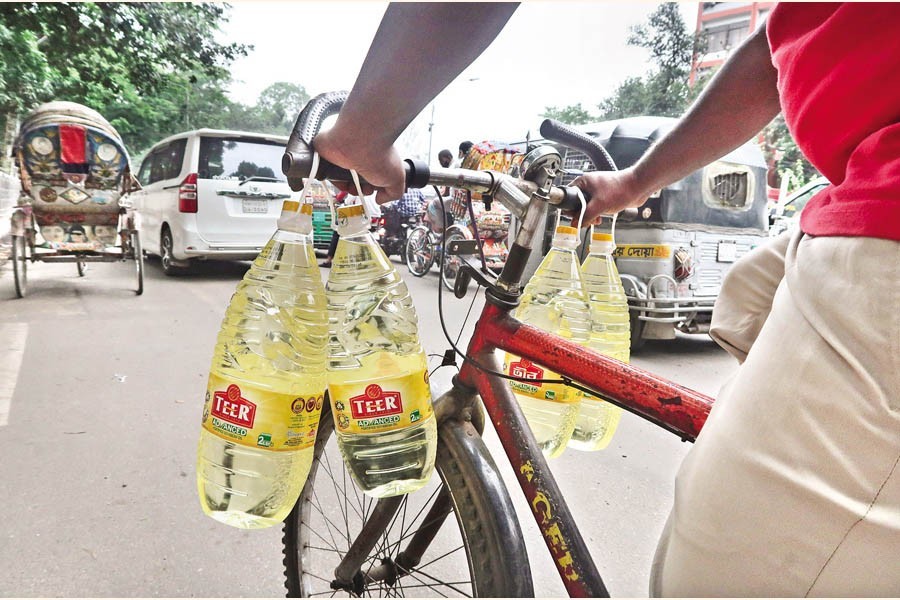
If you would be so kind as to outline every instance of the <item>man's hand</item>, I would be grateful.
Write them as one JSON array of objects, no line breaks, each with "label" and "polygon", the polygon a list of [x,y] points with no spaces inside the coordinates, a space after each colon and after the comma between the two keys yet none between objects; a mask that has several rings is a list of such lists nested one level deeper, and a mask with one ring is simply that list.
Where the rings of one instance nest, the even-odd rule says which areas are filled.
[{"label": "man's hand", "polygon": [[[647,198],[650,192],[642,188],[638,183],[631,168],[618,171],[596,171],[587,173],[575,179],[572,184],[582,190],[588,202],[583,220],[583,226],[587,227],[599,221],[600,215],[611,215],[627,208],[640,206]],[[576,213],[572,221],[578,221]]]},{"label": "man's hand", "polygon": [[338,186],[357,195],[367,195],[377,191],[375,200],[380,205],[400,198],[405,190],[405,171],[403,163],[397,150],[392,145],[381,149],[373,148],[368,150],[346,138],[340,126],[340,118],[334,127],[316,136],[312,145],[322,158],[343,168],[355,170],[366,183],[361,183],[363,189],[355,192],[353,183]]}]

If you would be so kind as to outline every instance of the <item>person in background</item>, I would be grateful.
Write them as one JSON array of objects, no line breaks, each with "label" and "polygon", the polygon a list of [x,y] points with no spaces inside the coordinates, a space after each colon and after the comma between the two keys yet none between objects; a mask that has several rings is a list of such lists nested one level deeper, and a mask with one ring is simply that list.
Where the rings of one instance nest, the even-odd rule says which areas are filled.
[{"label": "person in background", "polygon": [[440,166],[444,168],[449,168],[453,160],[452,152],[448,149],[443,149],[438,153],[438,158]]},{"label": "person in background", "polygon": [[409,188],[403,194],[399,200],[393,203],[400,217],[406,218],[413,217],[424,211],[426,200],[421,190],[416,188]]},{"label": "person in background", "polygon": [[[452,152],[448,149],[444,149],[439,152],[438,159],[441,167],[445,168],[449,168],[453,161],[453,157]],[[445,186],[440,189],[440,194],[445,197],[450,195],[450,186]]]},{"label": "person in background", "polygon": [[467,154],[474,144],[472,141],[465,141],[461,142],[458,148],[458,156],[452,165],[455,169],[456,168],[460,167]]},{"label": "person in background", "polygon": [[[799,229],[751,252],[729,272],[713,312],[712,335],[743,361],[734,378],[722,389],[705,425],[676,475],[673,507],[656,550],[649,591],[656,596],[900,596],[900,332],[900,35],[900,11],[893,3],[777,3],[765,24],[733,52],[676,126],[628,169],[585,174],[573,182],[589,196],[583,224],[589,225],[599,216],[642,205],[652,193],[722,156],[755,136],[781,111],[803,154],[833,183],[805,206]],[[390,4],[355,85],[333,128],[316,137],[313,144],[325,159],[360,172],[386,201],[401,196],[404,170],[392,143],[419,112],[488,46],[515,10],[515,4]],[[419,77],[409,77],[408,64],[417,64]]]}]

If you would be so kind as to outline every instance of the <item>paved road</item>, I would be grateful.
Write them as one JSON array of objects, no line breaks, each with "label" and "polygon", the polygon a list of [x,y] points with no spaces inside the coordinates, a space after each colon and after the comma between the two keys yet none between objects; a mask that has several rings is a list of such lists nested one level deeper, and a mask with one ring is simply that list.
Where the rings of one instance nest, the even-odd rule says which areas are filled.
[{"label": "paved road", "polygon": [[[16,300],[9,265],[0,270],[0,492],[4,525],[0,538],[0,596],[60,596],[263,597],[283,595],[279,529],[244,532],[215,523],[200,512],[194,481],[195,447],[210,355],[225,306],[246,264],[211,264],[183,278],[164,278],[157,260],[148,260],[144,296],[133,295],[133,263],[89,265],[88,276],[79,279],[74,265],[35,264],[29,271],[29,297]],[[552,465],[614,596],[645,596],[649,562],[671,498],[674,473],[689,446],[627,414],[609,450],[590,454],[568,452]],[[634,363],[712,395],[733,369],[731,361],[704,336],[688,336],[668,344],[650,344]],[[564,595],[520,493],[515,492],[540,597]],[[418,308],[427,352],[440,354],[446,346],[439,331],[434,299],[437,273],[422,279],[407,278]],[[458,332],[468,304],[445,296],[447,323]],[[433,379],[439,383],[448,379],[451,369],[442,369]],[[496,438],[488,431],[488,445],[497,450]],[[514,480],[507,466],[503,476]]]}]

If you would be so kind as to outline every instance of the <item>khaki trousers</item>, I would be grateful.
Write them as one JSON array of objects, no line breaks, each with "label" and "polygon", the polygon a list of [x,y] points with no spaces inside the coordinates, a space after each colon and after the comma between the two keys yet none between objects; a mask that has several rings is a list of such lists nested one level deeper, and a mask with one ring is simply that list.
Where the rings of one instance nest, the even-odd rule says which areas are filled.
[{"label": "khaki trousers", "polygon": [[676,478],[674,504],[654,558],[650,589],[653,596],[900,596],[900,282],[900,243],[870,238],[809,237],[797,231],[752,252],[731,270],[715,308],[711,335],[743,364],[733,379],[724,386],[699,437],[685,459]]}]

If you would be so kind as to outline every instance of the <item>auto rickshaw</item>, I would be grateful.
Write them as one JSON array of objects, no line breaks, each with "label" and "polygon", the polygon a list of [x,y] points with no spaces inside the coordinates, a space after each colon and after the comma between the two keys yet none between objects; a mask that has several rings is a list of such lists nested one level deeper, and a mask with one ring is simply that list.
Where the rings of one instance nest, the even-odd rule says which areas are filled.
[{"label": "auto rickshaw", "polygon": [[[726,274],[737,260],[767,240],[766,164],[759,146],[751,140],[723,157],[653,194],[638,209],[636,219],[627,222],[618,219],[615,230],[615,259],[629,303],[632,349],[640,348],[647,339],[667,340],[676,338],[676,331],[686,333],[708,333],[714,304]],[[597,139],[605,148],[619,169],[633,165],[654,142],[671,130],[678,119],[650,116],[641,116],[577,126],[573,128]],[[559,145],[564,167],[556,183],[567,186],[577,176],[596,168],[583,153]],[[558,211],[552,210],[548,214],[543,253],[534,252],[525,272],[530,276],[549,249]],[[528,144],[551,143],[541,139]],[[587,244],[582,244],[580,252],[585,253]]]},{"label": "auto rickshaw", "polygon": [[131,172],[129,157],[119,134],[98,112],[74,102],[53,101],[39,106],[23,120],[13,148],[21,186],[19,201],[11,217],[12,257],[16,294],[20,299],[26,295],[28,264],[38,262],[67,262],[76,264],[79,276],[84,276],[86,263],[134,261],[136,282],[135,291],[139,296],[143,291],[143,257],[140,244],[138,215],[122,196],[141,187]]}]

